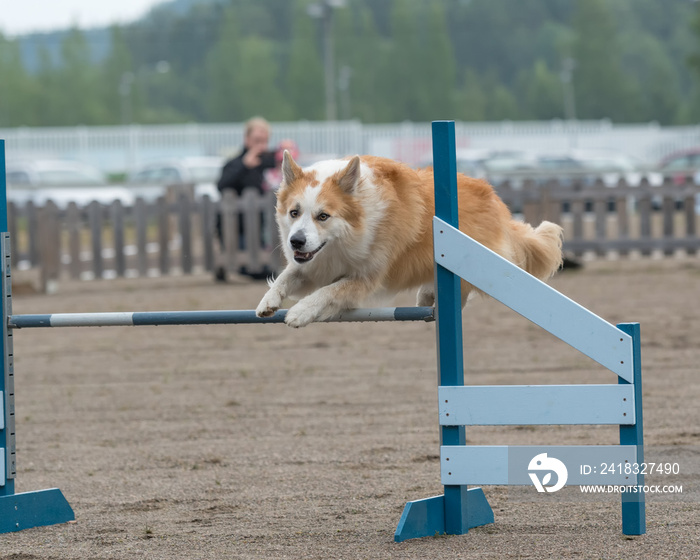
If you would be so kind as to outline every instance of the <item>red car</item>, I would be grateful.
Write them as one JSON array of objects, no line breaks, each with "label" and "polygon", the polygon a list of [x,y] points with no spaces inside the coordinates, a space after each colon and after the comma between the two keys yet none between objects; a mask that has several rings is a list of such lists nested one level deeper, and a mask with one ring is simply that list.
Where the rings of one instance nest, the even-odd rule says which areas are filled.
[{"label": "red car", "polygon": [[683,183],[688,179],[692,179],[700,170],[700,147],[697,147],[675,152],[662,159],[658,165],[657,170],[665,176],[672,177],[675,183],[679,184]]}]

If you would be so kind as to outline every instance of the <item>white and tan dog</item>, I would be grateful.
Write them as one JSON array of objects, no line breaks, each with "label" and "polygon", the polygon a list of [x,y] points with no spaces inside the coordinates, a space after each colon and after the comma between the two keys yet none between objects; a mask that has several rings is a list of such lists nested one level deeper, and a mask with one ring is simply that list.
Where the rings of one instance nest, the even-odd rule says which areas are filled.
[{"label": "white and tan dog", "polygon": [[[287,297],[300,300],[288,311],[285,321],[289,326],[298,327],[329,318],[346,309],[360,307],[380,298],[418,287],[417,305],[434,305],[432,220],[434,213],[433,174],[431,169],[414,170],[403,164],[379,157],[365,156],[348,159],[323,161],[302,169],[285,151],[282,166],[283,180],[279,190],[276,210],[283,248],[288,264],[260,302],[255,313],[261,317],[273,315]],[[561,264],[561,226],[545,221],[536,228],[513,220],[508,209],[488,183],[458,174],[460,230],[540,279],[548,279]],[[473,287],[462,281],[462,305]]]}]

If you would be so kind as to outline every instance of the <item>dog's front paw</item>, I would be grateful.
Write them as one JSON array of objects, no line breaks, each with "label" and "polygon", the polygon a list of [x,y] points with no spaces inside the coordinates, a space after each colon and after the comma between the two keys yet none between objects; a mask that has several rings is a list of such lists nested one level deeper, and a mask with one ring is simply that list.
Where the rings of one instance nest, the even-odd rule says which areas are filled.
[{"label": "dog's front paw", "polygon": [[300,302],[291,308],[287,313],[285,318],[285,322],[289,327],[298,328],[306,326],[311,323],[317,321],[321,318],[320,313],[315,310],[312,306],[306,305]]},{"label": "dog's front paw", "polygon": [[280,308],[282,301],[281,295],[275,290],[271,289],[265,295],[256,309],[256,315],[259,317],[270,317]]}]

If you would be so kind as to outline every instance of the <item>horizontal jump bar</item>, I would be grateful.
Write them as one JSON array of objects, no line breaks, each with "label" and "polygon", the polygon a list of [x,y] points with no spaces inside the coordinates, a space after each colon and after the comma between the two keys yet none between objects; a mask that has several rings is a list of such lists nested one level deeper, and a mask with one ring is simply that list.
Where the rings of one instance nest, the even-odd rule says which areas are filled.
[{"label": "horizontal jump bar", "polygon": [[[529,473],[540,471],[539,478],[543,479],[545,473],[552,470],[553,458],[557,463],[564,463],[567,474],[567,485],[633,485],[637,483],[637,476],[633,467],[636,462],[637,446],[631,445],[535,446],[462,446],[441,446],[441,483],[447,485],[530,485],[534,482]],[[545,452],[547,458],[540,457],[542,464],[532,461]]]},{"label": "horizontal jump bar", "polygon": [[[183,311],[76,313],[10,315],[8,319],[9,328],[74,327],[119,326],[199,325],[208,324],[260,324],[283,323],[288,310],[280,310],[270,317],[263,318],[257,317],[254,310],[213,310],[209,311]],[[396,321],[422,321],[429,322],[434,320],[434,307],[389,307],[380,308],[350,309],[324,322],[373,322]]]},{"label": "horizontal jump bar", "polygon": [[604,425],[631,425],[635,423],[634,388],[633,384],[607,384],[601,385],[585,384],[581,385],[518,385],[496,386],[439,386],[438,391],[440,424],[444,426],[477,425]]}]

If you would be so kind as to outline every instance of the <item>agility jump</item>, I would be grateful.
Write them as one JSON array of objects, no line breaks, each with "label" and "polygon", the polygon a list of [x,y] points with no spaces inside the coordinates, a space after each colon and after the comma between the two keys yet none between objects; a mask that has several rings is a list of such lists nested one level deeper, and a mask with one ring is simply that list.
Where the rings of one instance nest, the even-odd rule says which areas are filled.
[{"label": "agility jump", "polygon": [[[527,476],[530,458],[549,453],[561,459],[578,452],[634,464],[643,463],[640,339],[638,323],[621,324],[615,327],[460,232],[458,220],[454,122],[448,121],[433,122],[433,145],[435,177],[435,216],[433,223],[435,270],[435,310],[431,307],[363,309],[344,311],[330,321],[436,321],[438,349],[441,478],[445,494],[407,503],[395,533],[395,541],[441,534],[465,534],[469,529],[494,522],[493,512],[481,488],[467,488],[474,484],[531,484]],[[618,376],[618,384],[604,385],[524,386],[464,386],[461,299],[461,279],[501,302],[603,365]],[[0,385],[0,463],[0,524],[0,533],[66,522],[74,519],[74,512],[58,488],[15,494],[15,435],[13,333],[17,329],[64,327],[284,323],[286,310],[278,311],[270,317],[257,317],[254,311],[195,311],[12,315],[9,235],[4,232],[0,237],[4,270],[2,277],[3,308],[2,337],[4,359]],[[466,425],[535,425],[540,424],[611,424],[620,426],[620,446],[466,446]],[[645,533],[645,496],[641,493],[622,493],[622,532],[631,536]],[[642,474],[629,474],[613,481],[608,477],[569,478],[569,484],[612,484],[644,486]],[[4,142],[0,140],[0,231],[7,231],[4,161]]]}]

